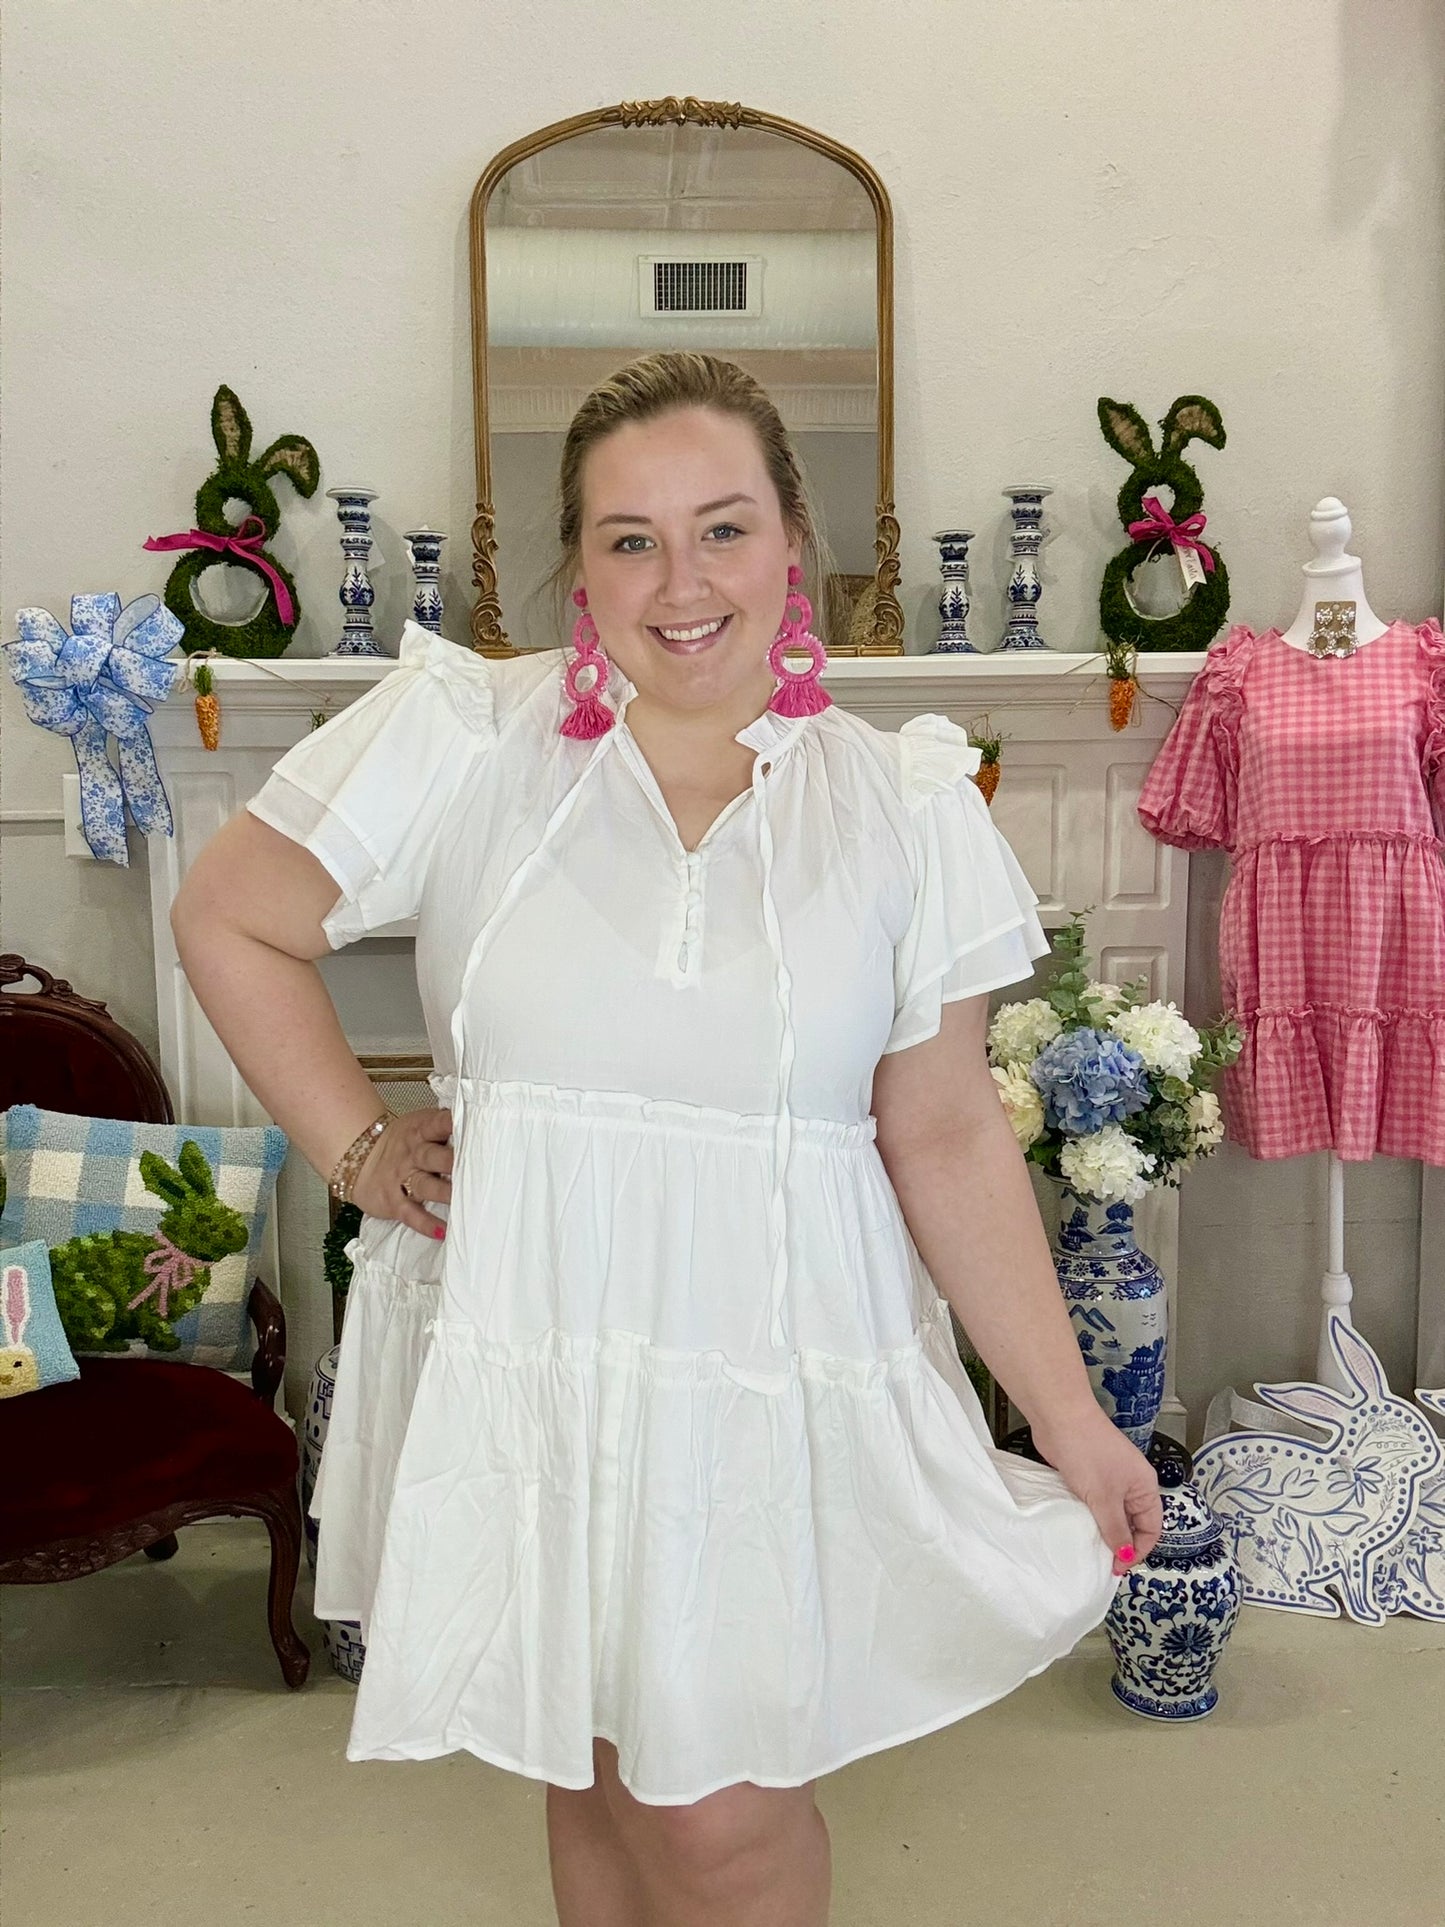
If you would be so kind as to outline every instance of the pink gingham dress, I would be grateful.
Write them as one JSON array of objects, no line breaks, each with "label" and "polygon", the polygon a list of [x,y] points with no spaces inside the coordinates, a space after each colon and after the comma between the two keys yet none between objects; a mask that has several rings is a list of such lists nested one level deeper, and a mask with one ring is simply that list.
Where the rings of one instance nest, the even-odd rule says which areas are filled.
[{"label": "pink gingham dress", "polygon": [[1348,658],[1318,659],[1286,642],[1276,628],[1260,634],[1239,626],[1212,649],[1142,790],[1138,814],[1154,836],[1188,849],[1225,848],[1233,862],[1219,930],[1224,995],[1245,1035],[1242,1056],[1221,1083],[1229,1135],[1259,1158],[1280,1158],[1331,1148],[1350,1161],[1385,1155],[1445,1162],[1445,640],[1433,619],[1418,627],[1399,620]]}]

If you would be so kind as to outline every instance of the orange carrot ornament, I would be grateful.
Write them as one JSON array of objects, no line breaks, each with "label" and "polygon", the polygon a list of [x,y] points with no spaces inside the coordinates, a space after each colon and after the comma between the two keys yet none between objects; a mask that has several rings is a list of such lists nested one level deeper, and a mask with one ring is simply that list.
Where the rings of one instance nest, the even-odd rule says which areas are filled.
[{"label": "orange carrot ornament", "polygon": [[1132,645],[1106,638],[1105,658],[1109,684],[1109,707],[1111,727],[1118,732],[1129,726],[1139,688],[1136,675],[1136,652]]},{"label": "orange carrot ornament", "polygon": [[988,717],[984,716],[969,728],[969,742],[981,752],[981,764],[973,779],[981,791],[990,808],[1001,777],[1001,750],[1004,737],[991,729]]},{"label": "orange carrot ornament", "polygon": [[218,750],[220,738],[220,701],[214,692],[212,672],[206,662],[196,664],[194,673],[195,695],[195,710],[199,731],[204,748],[209,751]]}]

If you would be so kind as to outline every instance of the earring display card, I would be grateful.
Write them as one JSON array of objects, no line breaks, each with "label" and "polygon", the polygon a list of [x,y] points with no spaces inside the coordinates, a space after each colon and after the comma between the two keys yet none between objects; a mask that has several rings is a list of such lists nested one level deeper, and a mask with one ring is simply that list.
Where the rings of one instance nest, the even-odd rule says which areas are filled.
[{"label": "earring display card", "polygon": [[1352,600],[1340,601],[1321,601],[1315,605],[1310,641],[1310,652],[1319,657],[1346,657],[1354,653],[1356,646],[1355,624],[1357,604]]}]

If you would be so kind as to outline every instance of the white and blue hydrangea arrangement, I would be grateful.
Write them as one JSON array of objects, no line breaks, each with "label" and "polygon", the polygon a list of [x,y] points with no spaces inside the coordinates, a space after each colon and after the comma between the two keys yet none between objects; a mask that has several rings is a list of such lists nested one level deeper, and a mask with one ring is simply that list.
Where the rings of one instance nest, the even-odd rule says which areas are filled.
[{"label": "white and blue hydrangea arrangement", "polygon": [[1212,1081],[1240,1052],[1239,1034],[1228,1019],[1200,1032],[1170,1002],[1148,1001],[1144,982],[1113,986],[1089,976],[1083,915],[1077,915],[1052,938],[1052,966],[1043,995],[1000,1007],[988,1030],[988,1054],[993,1077],[1018,1141],[1029,1160],[1080,1196],[1104,1204],[1137,1202],[1155,1184],[1177,1184],[1182,1173],[1221,1142],[1224,1127]]}]

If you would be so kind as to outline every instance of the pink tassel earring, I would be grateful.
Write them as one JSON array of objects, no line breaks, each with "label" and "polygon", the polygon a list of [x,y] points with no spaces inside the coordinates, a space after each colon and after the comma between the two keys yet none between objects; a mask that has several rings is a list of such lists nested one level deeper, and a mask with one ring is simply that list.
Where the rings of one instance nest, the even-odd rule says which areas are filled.
[{"label": "pink tassel earring", "polygon": [[571,738],[590,739],[601,737],[615,725],[615,715],[600,699],[608,680],[609,661],[600,644],[599,632],[588,609],[585,589],[578,588],[571,598],[580,612],[572,638],[576,655],[568,665],[565,676],[566,692],[574,706],[560,725],[560,734]]},{"label": "pink tassel earring", "polygon": [[[795,564],[788,569],[789,590],[780,631],[769,651],[768,662],[779,683],[767,707],[771,712],[791,719],[820,713],[832,704],[833,699],[820,685],[819,678],[827,659],[823,643],[811,632],[812,606],[801,590],[802,570]],[[788,667],[785,658],[788,652],[806,652],[812,660],[807,670],[796,671]]]}]

